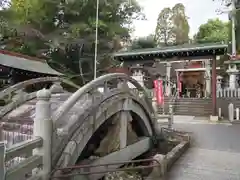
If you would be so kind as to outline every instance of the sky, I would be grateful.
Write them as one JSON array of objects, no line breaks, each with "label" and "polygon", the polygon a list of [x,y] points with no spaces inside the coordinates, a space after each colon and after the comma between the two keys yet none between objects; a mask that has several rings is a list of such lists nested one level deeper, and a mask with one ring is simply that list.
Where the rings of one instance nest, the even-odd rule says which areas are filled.
[{"label": "sky", "polygon": [[133,37],[138,37],[147,36],[154,33],[157,21],[158,16],[162,9],[166,7],[172,7],[177,3],[183,3],[186,9],[186,14],[189,19],[188,20],[190,27],[190,34],[188,34],[192,37],[195,33],[196,34],[200,25],[205,23],[210,19],[214,18],[218,18],[224,21],[228,21],[228,15],[226,14],[218,15],[216,11],[218,9],[223,9],[223,8],[220,3],[212,0],[138,0],[139,4],[143,7],[143,11],[146,16],[147,20],[138,20],[140,21],[135,20],[134,23],[135,30],[133,33]]}]

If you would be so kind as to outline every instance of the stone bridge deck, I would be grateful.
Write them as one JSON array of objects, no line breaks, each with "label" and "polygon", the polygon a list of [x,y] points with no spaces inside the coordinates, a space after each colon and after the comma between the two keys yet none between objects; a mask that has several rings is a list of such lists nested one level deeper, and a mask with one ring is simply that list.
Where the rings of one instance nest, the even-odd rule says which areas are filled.
[{"label": "stone bridge deck", "polygon": [[198,124],[175,124],[175,127],[179,128],[184,130],[193,132],[194,141],[191,148],[178,160],[171,170],[171,171],[166,179],[169,180],[240,180],[240,147],[239,138],[240,136],[239,125],[235,125],[231,126],[222,124],[217,125],[209,124]]}]

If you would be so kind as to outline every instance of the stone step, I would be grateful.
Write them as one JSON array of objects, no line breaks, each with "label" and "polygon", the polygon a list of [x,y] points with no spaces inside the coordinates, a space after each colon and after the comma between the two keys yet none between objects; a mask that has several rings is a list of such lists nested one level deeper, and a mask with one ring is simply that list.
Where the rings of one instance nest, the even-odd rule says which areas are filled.
[{"label": "stone step", "polygon": [[208,114],[212,112],[213,111],[194,111],[190,110],[192,111],[187,110],[189,111],[185,110],[177,110],[173,112],[176,113],[187,113],[191,114],[195,113],[200,114]]},{"label": "stone step", "polygon": [[210,108],[202,107],[176,107],[173,109],[178,110],[193,110],[202,111],[200,110],[206,111],[211,110],[211,106]]},{"label": "stone step", "polygon": [[210,111],[211,109],[211,108],[197,107],[176,107],[174,108],[175,112],[177,110],[189,110],[187,111],[192,110],[195,111],[193,110],[200,111]]},{"label": "stone step", "polygon": [[192,109],[197,108],[208,109],[212,107],[213,106],[206,105],[208,106],[200,105],[194,105],[188,106],[184,105],[186,106],[182,105],[176,105],[172,107],[179,108],[190,108],[188,109],[194,108]]},{"label": "stone step", "polygon": [[205,106],[210,107],[213,105],[210,103],[206,104],[200,103],[188,103],[190,104],[186,103],[176,103],[172,105],[179,106],[190,106],[188,107],[195,106],[202,106],[207,107]]},{"label": "stone step", "polygon": [[190,102],[175,102],[175,104],[180,105],[210,105],[213,103],[207,103],[209,102],[205,103],[195,102],[196,103]]},{"label": "stone step", "polygon": [[205,104],[213,102],[211,101],[181,101],[177,100],[174,102],[179,103],[204,103]]},{"label": "stone step", "polygon": [[174,116],[175,115],[184,115],[188,116],[186,115],[190,116],[188,115],[193,116],[200,116],[198,117],[205,116],[210,116],[211,114],[211,112],[207,113],[208,112],[204,113],[200,113],[188,112],[175,112]]},{"label": "stone step", "polygon": [[211,103],[195,103],[181,102],[182,103],[177,102],[177,103],[174,104],[176,105],[180,106],[178,105],[189,106],[211,106]]},{"label": "stone step", "polygon": [[211,106],[197,105],[187,106],[181,105],[177,105],[173,107],[176,109],[177,108],[182,108],[186,109],[184,108],[190,109],[194,109],[198,108],[205,109],[209,109],[210,108],[211,110]]},{"label": "stone step", "polygon": [[174,111],[175,114],[180,115],[187,115],[202,116],[206,116],[211,115],[212,111],[211,108],[211,104],[209,105],[208,103],[207,105],[203,104],[197,104],[191,103],[193,104],[183,105],[184,104],[180,105],[176,105]]},{"label": "stone step", "polygon": [[196,101],[200,100],[198,101],[205,100],[203,101],[207,100],[211,101],[213,99],[211,98],[177,98],[177,100],[184,101]]}]

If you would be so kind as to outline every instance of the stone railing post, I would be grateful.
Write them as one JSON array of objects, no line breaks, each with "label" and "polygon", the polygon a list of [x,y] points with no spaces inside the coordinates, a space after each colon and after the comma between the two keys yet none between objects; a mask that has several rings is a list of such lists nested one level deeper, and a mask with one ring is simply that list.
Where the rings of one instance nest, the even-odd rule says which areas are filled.
[{"label": "stone railing post", "polygon": [[55,82],[50,88],[51,93],[63,93],[64,91],[63,87],[61,86],[61,82]]},{"label": "stone railing post", "polygon": [[171,103],[169,106],[169,113],[168,124],[168,128],[170,129],[174,128],[172,127],[173,123],[173,106]]},{"label": "stone railing post", "polygon": [[228,111],[229,121],[233,121],[234,119],[234,106],[231,102],[228,106]]},{"label": "stone railing post", "polygon": [[3,129],[3,125],[4,124],[0,123],[0,142],[3,141],[4,141],[4,136]]},{"label": "stone railing post", "polygon": [[4,141],[0,141],[0,179],[3,180],[5,179],[5,149],[6,147]]},{"label": "stone railing post", "polygon": [[162,179],[164,176],[167,169],[165,168],[167,168],[166,165],[166,160],[164,155],[160,154],[156,154],[153,158],[154,159],[153,164],[156,167],[153,167],[153,169],[150,175],[148,177],[150,178],[146,178],[147,180],[154,179]]},{"label": "stone railing post", "polygon": [[236,110],[236,120],[240,120],[239,113],[239,111],[240,113],[239,108],[236,108],[235,112]]},{"label": "stone railing post", "polygon": [[52,141],[51,143],[52,133],[53,129],[52,128],[53,124],[51,118],[51,112],[50,103],[51,93],[48,89],[43,89],[37,92],[37,101],[35,111],[34,128],[33,132],[35,137],[41,137],[43,140],[43,147],[39,148],[33,150],[33,155],[39,155],[43,157],[43,166],[41,174],[43,178],[41,179],[46,180],[47,180],[49,175],[50,175],[51,169],[51,155],[52,145],[51,147]]}]

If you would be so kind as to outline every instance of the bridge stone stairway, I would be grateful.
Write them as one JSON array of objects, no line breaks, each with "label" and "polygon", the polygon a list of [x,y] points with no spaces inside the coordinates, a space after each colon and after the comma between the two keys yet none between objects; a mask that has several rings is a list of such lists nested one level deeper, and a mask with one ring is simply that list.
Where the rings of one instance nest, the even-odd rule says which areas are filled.
[{"label": "bridge stone stairway", "polygon": [[178,98],[180,99],[176,99],[174,106],[174,114],[177,115],[184,115],[201,116],[207,116],[211,115],[211,105],[212,103],[211,99],[207,98],[206,99],[200,98]]},{"label": "bridge stone stairway", "polygon": [[[59,84],[55,86],[55,84],[48,90],[44,89],[38,92],[34,92],[27,94],[21,94],[8,104],[2,108],[0,112],[1,122],[4,126],[4,133],[14,131],[22,133],[20,129],[31,121],[31,137],[29,140],[21,139],[22,141],[10,146],[5,150],[2,145],[1,140],[10,141],[3,135],[0,140],[0,152],[1,158],[5,159],[0,167],[4,167],[0,173],[0,179],[4,174],[6,180],[16,179],[27,180],[28,178],[35,179],[48,179],[50,175],[56,179],[72,177],[71,173],[77,173],[76,177],[85,179],[88,178],[96,180],[102,177],[105,173],[98,173],[92,174],[92,172],[106,172],[110,165],[99,166],[99,164],[114,164],[110,167],[113,170],[126,164],[133,163],[132,160],[149,151],[154,145],[152,140],[156,133],[154,125],[155,122],[154,111],[147,95],[142,87],[135,80],[124,74],[117,73],[103,76],[89,83],[72,94],[63,90]],[[28,85],[46,82],[66,82],[59,78],[46,77],[35,79],[20,83],[6,89],[0,93],[0,98],[24,88]],[[76,168],[69,168],[73,171],[68,172],[69,166],[74,166],[87,160],[90,160],[88,167]],[[134,93],[126,86],[127,82],[131,83],[140,91]],[[10,161],[18,157],[22,157],[21,161],[18,161],[6,167]],[[11,124],[18,125],[19,129],[5,129]],[[116,87],[107,87],[112,82],[118,82]],[[104,88],[103,93],[98,90],[99,87]],[[86,170],[89,172],[82,172]]]}]

